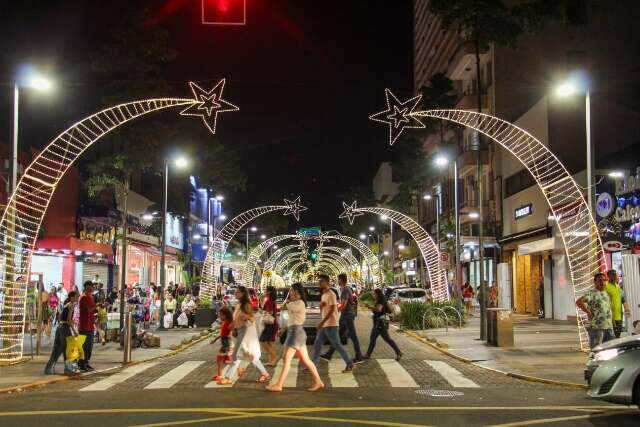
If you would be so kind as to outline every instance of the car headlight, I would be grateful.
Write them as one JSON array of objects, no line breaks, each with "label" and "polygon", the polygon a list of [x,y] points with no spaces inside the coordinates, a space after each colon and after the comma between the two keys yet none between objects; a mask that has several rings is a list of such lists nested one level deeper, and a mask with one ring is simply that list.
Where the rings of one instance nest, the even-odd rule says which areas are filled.
[{"label": "car headlight", "polygon": [[609,349],[602,351],[599,352],[594,355],[594,361],[598,362],[607,361],[612,359],[616,357],[621,353],[617,348],[612,348],[614,349]]}]

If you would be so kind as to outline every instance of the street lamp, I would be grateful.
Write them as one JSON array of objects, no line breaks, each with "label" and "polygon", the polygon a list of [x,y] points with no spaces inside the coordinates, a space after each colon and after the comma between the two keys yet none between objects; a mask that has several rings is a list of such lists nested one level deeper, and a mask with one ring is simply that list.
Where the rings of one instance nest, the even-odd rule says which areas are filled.
[{"label": "street lamp", "polygon": [[472,219],[478,219],[479,217],[479,213],[477,212],[471,212],[467,215]]},{"label": "street lamp", "polygon": [[224,200],[224,196],[220,195],[215,196],[215,199],[218,201],[222,201]]},{"label": "street lamp", "polygon": [[591,136],[591,110],[590,89],[588,81],[585,74],[581,73],[573,73],[570,78],[556,86],[554,92],[555,96],[564,98],[583,93],[585,96],[585,121],[586,143],[587,171],[588,206],[595,217],[595,187],[593,182],[594,160],[594,148]]},{"label": "street lamp", "polygon": [[249,231],[256,233],[255,232],[259,229],[255,226],[253,226],[251,227],[246,229],[246,255],[248,260],[249,252]]},{"label": "street lamp", "polygon": [[623,171],[612,171],[608,173],[609,178],[610,177],[616,179],[624,178],[625,175]]},{"label": "street lamp", "polygon": [[[168,184],[170,159],[166,158],[165,157],[164,166],[163,206],[163,214],[161,220],[161,249],[160,282],[159,286],[161,299],[163,299],[166,279],[166,222],[168,205],[167,201],[168,197]],[[184,168],[188,166],[189,160],[182,156],[177,156],[173,161],[174,166],[178,168]],[[159,315],[160,323],[158,327],[159,330],[165,330],[163,321],[164,313],[164,304],[160,304],[160,310]],[[126,266],[122,267],[126,270]]]},{"label": "street lamp", "polygon": [[436,246],[440,252],[440,226],[439,222],[440,214],[440,195],[436,194],[434,199],[434,195],[430,194],[425,194],[423,197],[424,200],[429,201],[435,199],[436,221]]},{"label": "street lamp", "polygon": [[264,240],[268,237],[264,234],[261,234],[260,237],[261,240]]},{"label": "street lamp", "polygon": [[362,240],[366,239],[366,235],[363,233],[362,232],[359,236],[360,239]]},{"label": "street lamp", "polygon": [[53,89],[53,82],[44,75],[38,73],[31,68],[27,68],[26,72],[14,82],[13,129],[12,164],[11,184],[9,197],[14,191],[17,185],[18,146],[19,120],[19,93],[20,87],[30,88],[38,91],[47,92]]}]

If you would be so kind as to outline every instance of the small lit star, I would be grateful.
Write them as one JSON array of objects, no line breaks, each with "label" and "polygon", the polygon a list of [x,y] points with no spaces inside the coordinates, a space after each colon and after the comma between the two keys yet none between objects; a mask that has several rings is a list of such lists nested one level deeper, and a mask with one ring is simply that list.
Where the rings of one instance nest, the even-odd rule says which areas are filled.
[{"label": "small lit star", "polygon": [[364,213],[362,212],[358,212],[357,209],[357,202],[355,201],[350,205],[346,204],[348,203],[343,202],[343,208],[345,209],[339,216],[339,218],[346,218],[352,226],[355,217],[358,216],[364,215]]},{"label": "small lit star", "polygon": [[284,199],[285,205],[286,205],[286,209],[283,215],[292,215],[299,221],[300,212],[305,211],[309,208],[301,205],[300,201],[301,197],[299,196],[293,201],[286,199]]},{"label": "small lit star", "polygon": [[385,89],[385,93],[387,106],[386,110],[373,114],[368,117],[372,120],[387,124],[389,127],[389,137],[390,145],[393,145],[406,128],[424,128],[425,126],[420,120],[413,115],[414,111],[417,107],[421,99],[421,94],[406,101],[402,102],[388,89]]},{"label": "small lit star", "polygon": [[189,83],[194,95],[195,102],[180,112],[181,115],[201,116],[205,124],[210,131],[215,134],[217,118],[218,113],[226,112],[239,111],[238,107],[228,102],[222,98],[225,83],[225,79],[222,79],[209,91],[204,90],[194,82]]}]

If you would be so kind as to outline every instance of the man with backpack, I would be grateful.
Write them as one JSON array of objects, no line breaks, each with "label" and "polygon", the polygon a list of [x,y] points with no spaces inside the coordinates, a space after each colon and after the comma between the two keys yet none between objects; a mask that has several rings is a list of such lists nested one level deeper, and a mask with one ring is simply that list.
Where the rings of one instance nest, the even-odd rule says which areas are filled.
[{"label": "man with backpack", "polygon": [[[339,323],[339,327],[340,335],[350,338],[354,346],[355,356],[353,360],[354,365],[365,361],[361,351],[359,340],[357,336],[355,325],[355,320],[357,312],[357,303],[354,297],[353,292],[347,283],[347,275],[343,273],[338,275],[338,283],[341,288],[339,310],[341,313]],[[326,354],[319,356],[324,359],[330,361],[335,350],[332,345]]]}]

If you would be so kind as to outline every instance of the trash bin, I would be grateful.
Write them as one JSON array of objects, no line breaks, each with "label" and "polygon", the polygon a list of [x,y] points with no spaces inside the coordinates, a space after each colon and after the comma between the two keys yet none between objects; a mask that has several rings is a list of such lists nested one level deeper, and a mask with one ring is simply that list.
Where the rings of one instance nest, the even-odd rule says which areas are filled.
[{"label": "trash bin", "polygon": [[487,311],[487,339],[489,344],[501,347],[512,347],[514,343],[513,324],[512,313],[510,309],[502,308],[488,308]]}]

